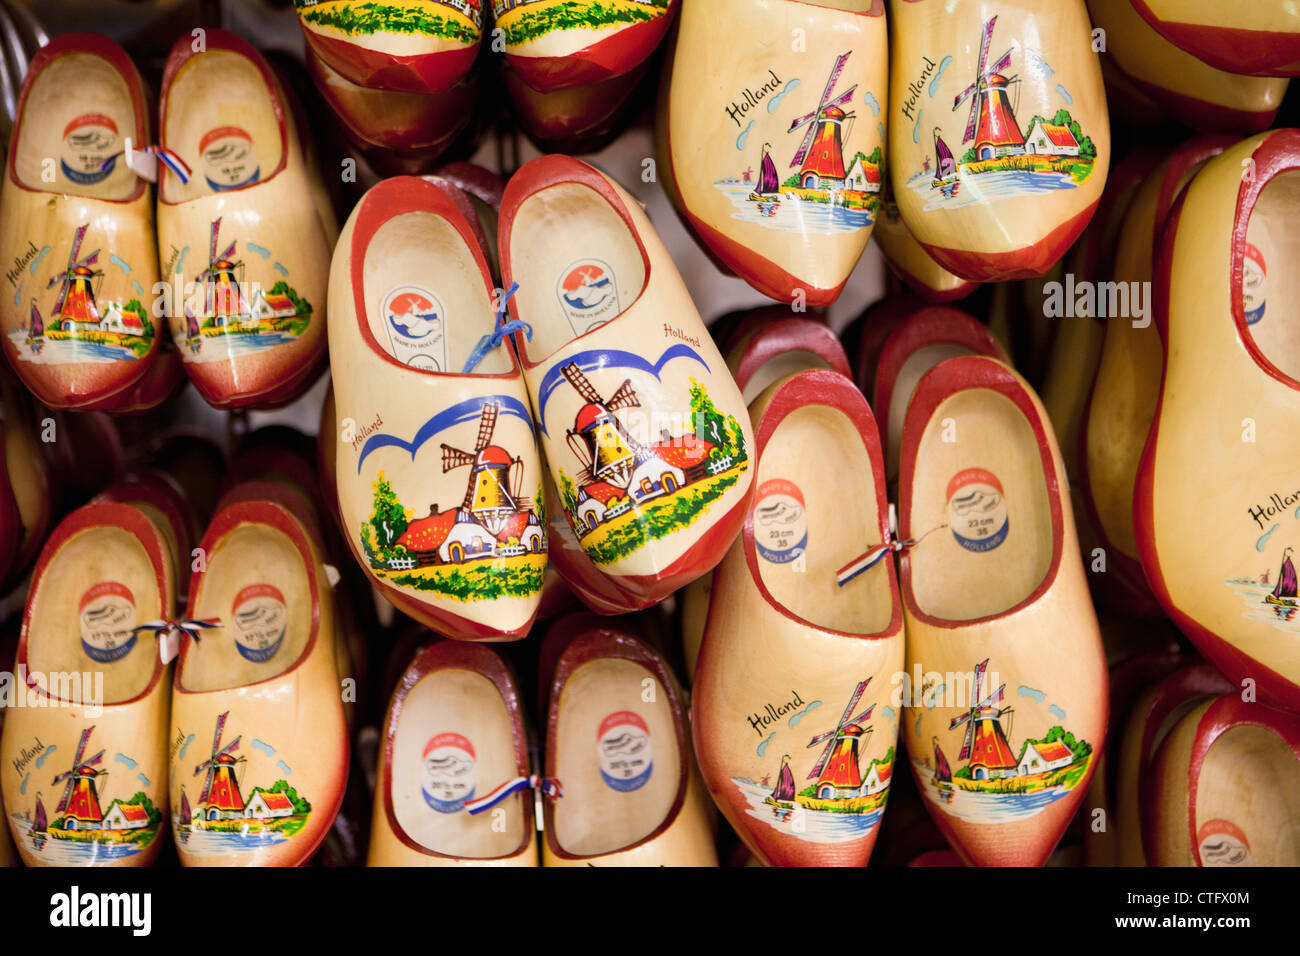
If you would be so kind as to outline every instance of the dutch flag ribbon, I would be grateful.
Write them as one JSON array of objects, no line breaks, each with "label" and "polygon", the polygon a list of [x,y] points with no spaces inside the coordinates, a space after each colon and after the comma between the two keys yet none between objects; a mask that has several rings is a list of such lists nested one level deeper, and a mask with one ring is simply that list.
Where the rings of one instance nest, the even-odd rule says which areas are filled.
[{"label": "dutch flag ribbon", "polygon": [[[143,169],[132,164],[131,157],[127,157],[127,166],[144,178],[152,182],[157,182],[156,162],[160,162],[173,172],[184,184],[188,183],[193,174],[192,170],[179,155],[169,148],[157,145],[148,145],[131,151],[137,154],[144,154],[152,157],[157,161],[151,166],[146,163]],[[101,162],[100,167],[101,171],[107,171],[126,151],[119,151]]]},{"label": "dutch flag ribbon", "polygon": [[519,776],[501,785],[480,797],[466,801],[465,806],[471,815],[476,815],[495,807],[512,795],[527,790],[539,790],[545,795],[555,800],[562,796],[562,789],[559,781],[552,778],[542,778],[535,774],[528,776]]},{"label": "dutch flag ribbon", "polygon": [[900,552],[912,549],[930,535],[949,526],[945,523],[931,529],[918,537],[904,540],[888,535],[884,543],[873,546],[841,568],[836,573],[837,585],[842,587],[877,564],[890,552]]},{"label": "dutch flag ribbon", "polygon": [[186,619],[178,620],[156,619],[140,625],[132,629],[133,634],[151,630],[159,641],[160,658],[164,666],[179,654],[180,633],[188,634],[195,642],[199,641],[201,631],[223,626],[220,619],[211,618],[207,619]]}]

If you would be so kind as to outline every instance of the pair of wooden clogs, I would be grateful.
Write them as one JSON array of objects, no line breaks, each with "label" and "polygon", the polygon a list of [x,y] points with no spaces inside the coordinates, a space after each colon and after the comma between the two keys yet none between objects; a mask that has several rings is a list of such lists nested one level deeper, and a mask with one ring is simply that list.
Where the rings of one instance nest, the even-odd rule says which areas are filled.
[{"label": "pair of wooden clogs", "polygon": [[[144,88],[135,67],[121,48],[101,35],[78,33],[61,35],[35,55],[22,89],[0,204],[0,260],[6,264],[6,294],[0,298],[0,332],[6,357],[28,387],[51,408],[134,410],[160,403],[180,381],[182,365],[206,400],[217,407],[278,404],[294,398],[318,371],[324,350],[325,269],[334,235],[332,215],[297,117],[266,60],[243,40],[224,30],[207,30],[200,40],[187,35],[172,48],[163,77],[157,146],[153,142]],[[146,177],[159,180],[155,222],[155,201]]]},{"label": "pair of wooden clogs", "polygon": [[391,701],[383,729],[369,853],[370,866],[535,866],[539,864],[534,806],[543,810],[541,864],[547,866],[716,866],[711,809],[695,770],[682,693],[666,663],[651,645],[620,627],[578,614],[555,623],[542,646],[540,679],[545,730],[541,773],[530,764],[528,731],[518,684],[500,655],[488,647],[441,640],[422,650],[403,675]]},{"label": "pair of wooden clogs", "polygon": [[344,534],[354,555],[388,600],[445,635],[467,639],[513,639],[526,635],[537,612],[550,543],[567,528],[550,555],[561,575],[599,610],[611,612],[655,603],[716,564],[735,537],[750,493],[752,437],[742,398],[658,237],[636,201],[608,178],[577,160],[555,155],[527,163],[510,181],[502,201],[497,235],[504,292],[496,288],[461,194],[448,184],[398,177],[368,191],[343,229],[331,273],[330,348],[334,380],[335,480]]},{"label": "pair of wooden clogs", "polygon": [[[142,481],[107,492],[104,500],[76,510],[55,529],[42,552],[28,595],[17,659],[19,705],[9,710],[0,742],[0,783],[9,829],[27,865],[146,865],[155,859],[170,831],[184,865],[295,865],[305,861],[328,832],[342,799],[349,758],[333,605],[316,529],[288,495],[230,495],[194,552],[179,552],[187,542],[175,499],[154,483]],[[192,570],[185,614],[176,609],[176,588]],[[174,676],[169,662],[180,650]]]}]

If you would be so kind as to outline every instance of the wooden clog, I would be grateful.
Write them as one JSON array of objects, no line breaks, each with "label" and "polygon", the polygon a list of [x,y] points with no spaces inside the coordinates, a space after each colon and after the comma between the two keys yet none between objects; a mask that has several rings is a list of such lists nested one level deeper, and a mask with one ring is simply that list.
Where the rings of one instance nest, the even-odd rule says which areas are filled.
[{"label": "wooden clog", "polygon": [[[963,858],[977,865],[1040,865],[1046,861],[1084,797],[1106,729],[1106,668],[1097,622],[1088,593],[1059,451],[1041,403],[1019,376],[994,359],[978,356],[948,359],[931,370],[918,384],[907,414],[901,453],[899,527],[902,540],[901,587],[906,617],[911,704],[904,712],[903,729],[914,775],[929,810]],[[1045,651],[1041,636],[1051,630],[1053,646]]]},{"label": "wooden clog", "polygon": [[161,262],[170,290],[172,333],[191,378],[207,402],[219,408],[287,402],[310,383],[325,349],[325,300],[331,239],[321,212],[296,122],[282,88],[261,54],[231,32],[209,29],[204,51],[195,53],[188,34],[172,48],[163,77],[161,108],[161,144],[181,157],[193,173],[186,183],[164,164],[160,167],[158,229]]},{"label": "wooden clog", "polygon": [[184,366],[174,341],[169,334],[165,334],[144,376],[132,387],[108,400],[96,404],[95,408],[119,414],[132,414],[146,412],[156,408],[174,395],[186,380]]},{"label": "wooden clog", "polygon": [[883,418],[882,439],[885,450],[886,476],[891,483],[898,478],[899,456],[905,416],[917,384],[926,372],[944,360],[959,356],[984,355],[1010,365],[1010,359],[985,325],[966,313],[950,307],[937,306],[921,310],[913,314],[890,335],[881,348],[874,380],[872,405]]},{"label": "wooden clog", "polygon": [[182,638],[172,699],[171,823],[182,865],[299,865],[308,859],[326,835],[341,805],[348,766],[348,744],[337,665],[335,625],[331,596],[318,549],[309,531],[288,509],[271,502],[242,501],[216,514],[201,544],[206,566],[191,578],[187,615],[210,626],[195,625]]},{"label": "wooden clog", "polygon": [[883,0],[841,0],[819,3],[772,0],[684,0],[666,91],[662,95],[658,146],[670,196],[703,245],[754,288],[779,301],[824,305],[834,302],[866,247],[878,212],[884,139],[882,104],[888,101],[887,36]]},{"label": "wooden clog", "polygon": [[841,338],[851,359],[854,381],[865,396],[872,396],[880,351],[888,337],[911,315],[927,307],[926,301],[910,292],[881,299],[870,306],[841,333]]},{"label": "wooden clog", "polygon": [[661,656],[642,640],[616,627],[591,627],[555,630],[543,650],[543,661],[555,660],[549,693],[543,779],[549,785],[544,805],[542,860],[547,867],[626,866],[717,866],[707,799],[694,766],[690,732],[677,682]]},{"label": "wooden clog", "polygon": [[[697,752],[707,786],[724,815],[756,855],[770,865],[865,865],[870,856],[889,794],[899,715],[891,697],[903,662],[903,617],[889,544],[889,519],[882,451],[874,420],[863,396],[846,377],[828,371],[805,371],[772,384],[751,407],[757,427],[757,492],[741,536],[715,573],[704,638],[692,693]],[[843,571],[858,555],[884,545],[883,559],[846,578]]]},{"label": "wooden clog", "polygon": [[506,63],[501,69],[501,81],[520,126],[543,152],[588,153],[603,149],[639,112],[632,104],[649,68],[647,62],[626,73],[586,84],[543,92],[532,87]]},{"label": "wooden clog", "polygon": [[[1294,556],[1300,545],[1300,480],[1291,438],[1300,425],[1300,354],[1277,264],[1288,256],[1287,228],[1297,209],[1289,187],[1300,160],[1300,132],[1282,129],[1246,140],[1209,161],[1186,189],[1168,219],[1155,265],[1157,314],[1166,366],[1154,418],[1137,474],[1133,519],[1141,564],[1157,600],[1206,657],[1235,683],[1255,681],[1261,701],[1300,708],[1300,652]],[[1186,469],[1196,461],[1194,481]]]},{"label": "wooden clog", "polygon": [[1170,42],[1141,17],[1130,0],[1086,0],[1094,27],[1106,31],[1108,61],[1177,121],[1200,132],[1229,132],[1254,133],[1270,128],[1286,93],[1289,81],[1286,77],[1249,76],[1217,69]]},{"label": "wooden clog", "polygon": [[227,461],[225,452],[210,436],[195,429],[174,428],[165,432],[156,438],[146,457],[148,466],[164,472],[179,485],[196,519],[196,533],[193,537],[197,540],[213,513]]},{"label": "wooden clog", "polygon": [[1155,759],[1148,794],[1150,801],[1147,817],[1153,835],[1151,856],[1153,865],[1217,867],[1258,866],[1295,867],[1300,863],[1300,719],[1293,713],[1276,710],[1259,703],[1245,703],[1235,693],[1202,704],[1182,718],[1170,732]]},{"label": "wooden clog", "polygon": [[369,866],[479,866],[524,867],[538,865],[531,770],[521,704],[515,682],[500,657],[489,647],[439,640],[423,650],[407,668],[390,702],[384,724],[368,861]]},{"label": "wooden clog", "polygon": [[27,695],[26,706],[8,708],[0,748],[0,779],[9,827],[25,863],[30,866],[149,866],[166,840],[159,838],[168,809],[167,775],[169,668],[161,662],[153,629],[140,626],[169,620],[173,615],[174,583],[164,538],[144,514],[125,504],[105,503],[83,506],[63,520],[46,542],[29,590],[17,657],[17,691]]},{"label": "wooden clog", "polygon": [[1110,161],[1110,137],[1104,89],[1083,0],[1059,0],[1048,10],[1032,0],[1010,0],[993,9],[972,0],[902,0],[891,9],[891,100],[889,142],[893,194],[908,229],[936,261],[954,274],[972,281],[998,281],[1042,275],[1059,260],[1087,226],[1103,190]]},{"label": "wooden clog", "polygon": [[1225,25],[1222,7],[1209,0],[1130,0],[1135,10],[1168,40],[1212,66],[1229,72],[1273,76],[1300,76],[1300,29],[1295,10],[1286,0],[1260,0],[1233,10],[1232,25]]},{"label": "wooden clog", "polygon": [[187,588],[190,575],[195,519],[179,487],[164,473],[156,471],[141,471],[128,475],[99,494],[93,501],[116,502],[131,506],[145,514],[159,531],[165,543],[173,580],[178,592]]},{"label": "wooden clog", "polygon": [[548,557],[541,472],[527,387],[510,347],[497,335],[495,347],[486,347],[496,332],[497,293],[467,216],[437,185],[418,179],[396,177],[368,191],[343,229],[331,274],[330,344],[337,418],[341,428],[336,467],[338,502],[349,547],[367,574],[395,606],[446,635],[462,639],[517,639],[527,634],[536,613]]},{"label": "wooden clog", "polygon": [[513,335],[541,435],[542,448],[569,521],[598,571],[616,579],[618,588],[653,604],[717,564],[738,532],[751,490],[752,434],[743,401],[672,262],[637,201],[584,162],[551,155],[526,164],[512,177],[503,200],[499,228],[503,284],[520,287],[508,305],[514,318],[528,328]]},{"label": "wooden clog", "polygon": [[53,408],[85,408],[127,390],[147,373],[159,344],[161,324],[150,308],[158,276],[152,197],[148,186],[125,162],[122,153],[129,146],[143,148],[151,142],[141,77],[124,51],[109,39],[96,34],[73,33],[58,37],[35,56],[22,89],[0,204],[0,259],[8,268],[6,294],[0,297],[0,330],[8,362],[41,401]]},{"label": "wooden clog", "polygon": [[296,3],[298,18],[310,52],[351,83],[370,89],[411,93],[441,93],[453,88],[471,70],[481,46],[486,0],[386,0],[382,4],[363,0],[302,0]]},{"label": "wooden clog", "polygon": [[[16,558],[25,532],[22,521],[22,516],[8,471],[7,455],[0,455],[0,582],[6,581]],[[0,450],[7,449],[6,422],[7,413],[4,405],[0,402]],[[12,427],[22,427],[15,423]]]},{"label": "wooden clog", "polygon": [[972,294],[980,285],[950,272],[932,258],[909,231],[892,196],[892,191],[886,182],[883,201],[873,237],[892,272],[901,279],[910,290],[928,302],[938,304],[954,302]]},{"label": "wooden clog", "polygon": [[590,84],[625,74],[647,60],[663,39],[680,4],[675,0],[493,0],[494,23],[503,43],[506,63],[527,85],[542,93]]}]

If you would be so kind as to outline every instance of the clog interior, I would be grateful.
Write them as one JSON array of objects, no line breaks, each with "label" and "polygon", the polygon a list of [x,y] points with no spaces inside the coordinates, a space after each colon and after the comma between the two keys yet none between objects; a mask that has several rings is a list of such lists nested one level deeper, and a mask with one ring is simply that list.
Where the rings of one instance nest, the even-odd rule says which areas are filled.
[{"label": "clog interior", "polygon": [[790,375],[807,370],[830,370],[830,364],[821,356],[806,350],[793,349],[764,362],[753,374],[742,390],[742,397],[747,406],[769,386]]},{"label": "clog interior", "polygon": [[886,457],[887,474],[891,480],[898,476],[903,428],[908,405],[917,384],[926,373],[941,362],[950,358],[973,355],[972,350],[956,344],[940,343],[919,348],[906,358],[899,369],[892,392],[888,397],[886,433],[887,446]]},{"label": "clog interior", "polygon": [[532,326],[533,337],[524,347],[530,361],[539,361],[574,339],[617,317],[637,300],[646,282],[646,265],[631,229],[606,199],[586,184],[564,183],[535,192],[518,208],[512,228],[509,253],[513,277],[519,284],[517,314]]},{"label": "clog interior", "polygon": [[[492,333],[496,320],[494,305],[475,256],[459,232],[443,218],[432,212],[417,211],[395,216],[379,227],[366,249],[363,267],[364,293],[370,330],[379,346],[400,362],[431,371],[461,371],[482,338]],[[502,374],[511,371],[511,359],[506,348],[491,349],[474,368],[475,374]]]},{"label": "clog interior", "polygon": [[[609,853],[631,845],[650,835],[664,822],[684,782],[672,708],[659,679],[641,665],[624,659],[602,658],[579,665],[564,684],[555,718],[555,772],[564,793],[554,804],[555,840],[566,853],[581,856]],[[628,729],[625,733],[604,733],[601,726],[610,722]],[[640,770],[649,751],[650,769]],[[631,712],[637,719],[624,717],[619,725],[619,715]]]},{"label": "clog interior", "polygon": [[[1026,415],[1008,398],[989,389],[965,389],[943,401],[933,413],[918,444],[912,490],[910,535],[913,539],[939,528],[910,551],[912,589],[919,609],[934,618],[961,621],[1002,613],[1029,597],[1045,577],[1051,563],[1053,543],[1050,503],[1039,445]],[[1001,492],[975,479],[951,491],[950,485],[964,476],[991,475],[1001,486]],[[989,545],[1005,527],[1005,536],[999,544]]]},{"label": "clog interior", "polygon": [[435,852],[464,859],[484,859],[512,855],[525,841],[525,794],[511,796],[490,811],[471,816],[462,806],[466,799],[480,797],[519,775],[510,715],[496,685],[485,676],[465,669],[451,668],[436,671],[420,679],[405,697],[393,737],[392,761],[387,770],[394,814],[402,830],[414,841]]},{"label": "clog interior", "polygon": [[1259,251],[1258,261],[1248,250],[1243,281],[1243,302],[1248,321],[1261,309],[1262,316],[1247,326],[1247,332],[1254,340],[1260,352],[1276,367],[1291,378],[1300,380],[1300,321],[1296,321],[1295,303],[1300,292],[1300,274],[1291,266],[1300,256],[1300,235],[1295,228],[1296,210],[1300,208],[1300,172],[1292,171],[1277,176],[1264,187],[1251,214],[1247,232],[1247,242]]},{"label": "clog interior", "polygon": [[[281,163],[283,148],[273,94],[258,66],[244,56],[227,50],[211,50],[188,59],[177,72],[164,107],[163,142],[182,157],[194,173],[186,185],[175,175],[162,176],[163,200],[175,203],[265,180],[273,175]],[[214,88],[222,91],[221,96],[212,96]]]},{"label": "clog interior", "polygon": [[128,199],[138,188],[140,180],[126,165],[122,156],[118,156],[110,172],[104,176],[101,164],[124,149],[128,137],[136,150],[148,144],[136,126],[129,87],[117,69],[102,57],[87,53],[72,53],[57,58],[40,73],[30,87],[19,141],[15,153],[15,174],[22,183],[32,189],[110,200]]},{"label": "clog interior", "polygon": [[181,686],[192,692],[221,690],[254,684],[277,676],[292,668],[306,651],[311,629],[310,581],[302,556],[286,533],[267,525],[244,522],[222,537],[206,558],[206,571],[193,606],[186,611],[191,618],[221,620],[222,626],[203,631],[199,641],[191,643],[180,676]]},{"label": "clog interior", "polygon": [[860,434],[842,410],[814,403],[794,410],[776,426],[760,458],[755,485],[760,489],[773,480],[792,483],[804,499],[802,515],[788,509],[768,515],[756,498],[754,521],[755,543],[761,547],[766,536],[806,532],[807,544],[802,561],[773,562],[764,559],[760,550],[758,563],[761,579],[775,600],[793,614],[817,626],[855,634],[872,634],[886,629],[894,611],[886,563],[882,561],[840,589],[836,572],[871,546],[882,543],[877,498],[871,464]]},{"label": "clog interior", "polygon": [[[156,642],[148,631],[132,636],[131,628],[172,613],[160,607],[157,580],[146,550],[136,537],[122,528],[103,526],[79,531],[60,548],[41,576],[30,614],[27,664],[30,675],[103,673],[103,703],[110,704],[131,700],[147,690],[159,661]],[[41,684],[57,696],[67,696],[42,678]],[[82,681],[82,699],[89,699],[92,692]]]},{"label": "clog interior", "polygon": [[169,563],[172,569],[173,581],[181,581],[179,547],[174,528],[163,511],[151,502],[142,500],[134,500],[125,502],[145,514],[163,538]]},{"label": "clog interior", "polygon": [[1195,808],[1202,865],[1231,865],[1238,861],[1258,866],[1300,866],[1300,764],[1286,742],[1265,727],[1248,725],[1230,728],[1211,744],[1199,776]]}]

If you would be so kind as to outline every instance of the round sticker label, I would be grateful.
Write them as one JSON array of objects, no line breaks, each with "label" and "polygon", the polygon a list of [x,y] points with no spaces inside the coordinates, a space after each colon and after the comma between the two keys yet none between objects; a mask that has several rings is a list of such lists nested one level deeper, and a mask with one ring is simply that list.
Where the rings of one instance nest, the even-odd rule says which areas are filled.
[{"label": "round sticker label", "polygon": [[947,487],[948,511],[948,522],[955,538],[962,547],[974,552],[985,552],[995,549],[1005,540],[1009,531],[1008,514],[1001,482],[989,471],[977,467],[957,473]]},{"label": "round sticker label", "polygon": [[235,644],[240,654],[248,660],[261,663],[269,660],[280,650],[287,628],[287,613],[284,596],[275,586],[267,584],[258,584],[245,587],[237,593],[232,605],[232,616],[235,626]]},{"label": "round sticker label", "polygon": [[461,735],[450,732],[434,735],[426,744],[423,753],[421,788],[426,803],[438,813],[451,813],[462,810],[475,791],[476,754],[470,741]]},{"label": "round sticker label", "polygon": [[556,294],[575,334],[582,335],[618,315],[621,311],[613,270],[606,262],[593,258],[584,258],[573,262],[563,269],[557,282]]},{"label": "round sticker label", "polygon": [[261,174],[251,136],[242,128],[234,126],[223,126],[212,129],[201,138],[199,148],[205,178],[210,188],[216,191],[232,190],[256,182]]},{"label": "round sticker label", "polygon": [[623,792],[632,792],[644,786],[651,777],[653,766],[652,746],[648,726],[638,714],[628,711],[610,713],[598,726],[597,754],[599,769],[604,782],[611,788]]},{"label": "round sticker label", "polygon": [[63,135],[64,144],[61,165],[64,175],[72,182],[83,185],[92,185],[103,181],[114,171],[120,150],[118,146],[119,132],[115,122],[108,116],[96,113],[87,113],[74,118],[65,128]]},{"label": "round sticker label", "polygon": [[1252,244],[1246,243],[1243,269],[1242,296],[1243,311],[1247,325],[1254,325],[1262,320],[1265,313],[1267,289],[1267,269],[1263,255],[1259,249]]},{"label": "round sticker label", "polygon": [[806,505],[800,489],[794,483],[781,479],[765,481],[757,490],[754,509],[754,539],[758,553],[765,561],[781,564],[793,561],[806,552],[808,541]]},{"label": "round sticker label", "polygon": [[83,650],[94,662],[107,663],[119,660],[129,653],[136,643],[137,636],[132,630],[135,625],[136,612],[133,593],[125,585],[115,582],[100,582],[85,591],[79,603],[79,612]]},{"label": "round sticker label", "polygon": [[445,317],[442,302],[429,290],[415,285],[402,285],[392,289],[385,295],[381,305],[392,353],[397,360],[415,368],[441,372],[447,370],[447,349],[444,329]]},{"label": "round sticker label", "polygon": [[1206,822],[1199,827],[1197,835],[1199,856],[1203,866],[1234,866],[1248,863],[1250,852],[1249,844],[1244,833],[1239,827],[1227,820],[1215,819]]}]

